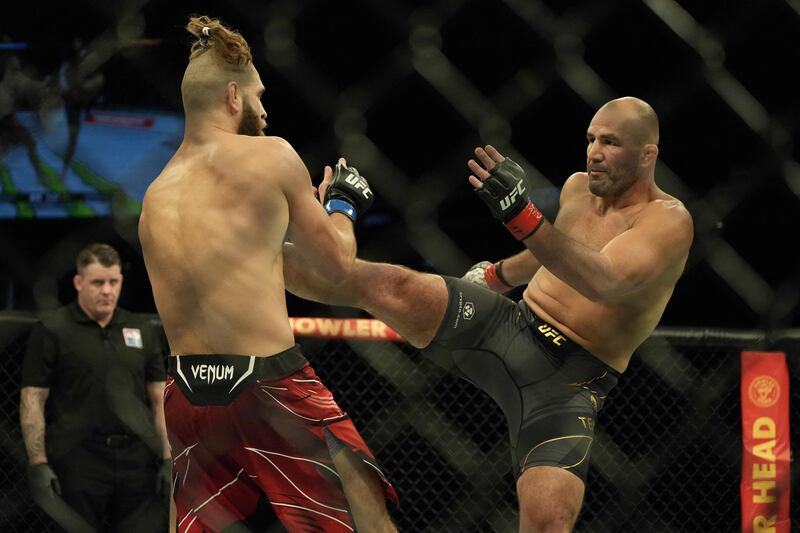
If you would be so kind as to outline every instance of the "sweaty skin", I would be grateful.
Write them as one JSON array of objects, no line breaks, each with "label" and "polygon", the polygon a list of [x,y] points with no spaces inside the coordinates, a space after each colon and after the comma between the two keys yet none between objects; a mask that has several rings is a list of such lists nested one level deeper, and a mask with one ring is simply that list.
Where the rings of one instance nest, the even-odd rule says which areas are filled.
[{"label": "sweaty skin", "polygon": [[140,221],[139,234],[156,304],[173,354],[235,354],[269,356],[294,346],[294,338],[288,319],[284,291],[282,245],[287,232],[299,247],[314,242],[309,263],[328,263],[331,276],[342,275],[355,253],[354,241],[347,247],[345,225],[352,225],[344,216],[335,214],[329,218],[314,197],[310,179],[303,163],[288,143],[275,137],[251,137],[215,128],[201,128],[187,136],[175,155],[146,193]]},{"label": "sweaty skin", "polygon": [[[174,354],[228,353],[233,354],[273,354],[293,346],[294,340],[288,321],[285,301],[281,247],[288,223],[288,206],[281,194],[265,194],[267,185],[280,180],[279,167],[254,168],[252,152],[268,150],[274,154],[273,159],[287,159],[286,148],[277,140],[245,137],[221,133],[201,143],[183,144],[146,194],[140,225],[140,237],[157,307]],[[261,174],[262,180],[252,179],[255,173]]]},{"label": "sweaty skin", "polygon": [[[181,87],[186,122],[183,143],[145,194],[139,225],[139,237],[156,304],[173,356],[197,354],[272,357],[296,345],[285,302],[285,263],[301,271],[288,276],[307,274],[332,287],[346,279],[355,264],[356,245],[351,218],[337,211],[329,215],[320,203],[305,165],[286,140],[263,135],[267,115],[261,102],[265,88],[252,62],[249,46],[242,36],[215,19],[192,16],[186,29],[196,37]],[[362,442],[354,436],[329,455],[334,472],[341,483],[341,495],[333,484],[323,490],[338,502],[347,499],[347,510],[357,530],[372,533],[395,531],[383,500],[392,495],[374,469],[356,453]],[[250,472],[251,466],[240,459],[243,434],[236,430],[220,439],[196,427],[206,409],[178,393],[165,399],[166,420],[171,439],[183,440],[181,423],[189,402],[190,437],[221,453],[188,458],[202,474],[191,482],[199,491],[210,491],[210,501],[230,484],[216,486],[216,473],[239,467]],[[356,432],[349,420],[333,417],[315,421],[298,414],[306,423],[297,454],[325,458],[325,447],[344,439],[331,430],[330,435],[320,436],[319,427],[334,424],[348,432]],[[297,478],[299,496],[287,495],[300,506],[278,501],[272,505],[298,508],[280,519],[315,527],[315,516],[333,518],[302,506],[306,499],[318,506],[345,511],[312,499],[299,487],[318,483],[320,473],[309,471]],[[273,397],[275,404],[246,392],[251,407],[253,423],[277,434],[302,430],[299,421],[286,425],[272,411],[281,408],[297,413]],[[201,518],[206,529],[229,518],[207,508],[208,516],[200,516],[190,497],[177,492],[177,508]],[[265,478],[256,482],[267,499],[279,487]],[[334,172],[326,166],[318,197],[324,198]],[[240,507],[248,502],[229,502],[240,517],[252,511]],[[297,351],[277,363],[294,360],[297,365]],[[248,529],[240,522],[224,529]],[[338,163],[345,169],[348,163],[342,158]],[[324,408],[336,407],[332,399]],[[242,409],[233,405],[219,409]]]},{"label": "sweaty skin", "polygon": [[[609,365],[621,372],[625,370],[633,352],[653,331],[660,319],[686,262],[686,251],[683,246],[678,257],[662,259],[669,262],[650,282],[638,289],[607,300],[591,300],[560,279],[544,266],[537,270],[523,294],[524,300],[539,316]],[[646,202],[636,203],[616,209],[603,210],[598,199],[588,189],[588,175],[582,172],[572,175],[562,190],[560,211],[554,225],[560,231],[591,249],[600,252],[612,241],[634,227],[658,224],[660,220],[668,223],[674,212],[686,212],[679,201],[656,188],[650,194]]]},{"label": "sweaty skin", "polygon": [[[553,226],[545,221],[535,233],[524,240],[527,250],[503,261],[503,274],[514,286],[529,282],[523,298],[536,314],[620,373],[625,370],[635,348],[654,330],[685,266],[693,236],[692,218],[681,202],[657,188],[654,179],[658,132],[652,109],[639,99],[623,98],[608,103],[597,112],[587,131],[587,171],[573,174],[562,189],[560,211]],[[415,346],[422,348],[431,342],[444,315],[447,293],[441,278],[390,265],[358,261],[348,281],[332,286],[296,267],[286,279],[292,292],[323,303],[363,308],[390,325]],[[504,157],[489,145],[474,152],[480,163],[470,159],[470,182],[477,188],[489,175],[489,170]],[[295,264],[295,257],[287,255],[288,260]]]},{"label": "sweaty skin", "polygon": [[[528,250],[504,261],[503,270],[507,280],[518,285],[530,280],[522,297],[535,313],[607,364],[621,372],[625,370],[634,351],[655,330],[686,263],[693,236],[692,218],[680,201],[662,191],[654,182],[655,163],[658,153],[658,124],[651,107],[639,99],[627,97],[608,102],[594,116],[587,130],[587,171],[572,174],[562,189],[559,213],[553,225],[546,223],[524,242]],[[481,165],[472,160],[468,165],[475,174],[469,178],[474,187],[489,175],[487,171],[504,158],[493,147],[475,150]]]},{"label": "sweaty skin", "polygon": [[[542,318],[611,367],[624,372],[634,349],[654,330],[686,262],[693,235],[691,216],[681,203],[657,188],[653,177],[658,152],[658,126],[654,111],[643,101],[629,97],[610,101],[596,113],[587,131],[587,171],[571,175],[561,192],[561,210],[553,226],[545,221],[523,241],[527,250],[503,261],[504,278],[515,286],[530,282],[523,296],[527,304]],[[335,285],[326,284],[320,278],[298,268],[290,268],[285,282],[296,294],[325,303],[363,308],[396,330],[413,345],[421,349],[431,344],[446,314],[449,297],[444,278],[389,264],[357,261],[348,279]],[[520,505],[520,531],[571,531],[581,507],[585,488],[583,481],[562,467],[534,466],[526,469],[516,482]],[[489,145],[475,150],[477,161],[469,160],[470,183],[478,189],[503,156]],[[287,266],[299,261],[295,255],[286,254]]]}]

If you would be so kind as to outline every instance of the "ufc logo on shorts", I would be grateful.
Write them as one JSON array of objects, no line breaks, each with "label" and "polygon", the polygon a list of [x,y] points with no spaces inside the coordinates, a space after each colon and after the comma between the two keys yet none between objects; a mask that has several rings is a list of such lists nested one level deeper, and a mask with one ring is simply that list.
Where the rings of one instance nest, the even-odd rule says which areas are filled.
[{"label": "ufc logo on shorts", "polygon": [[365,198],[369,198],[372,193],[370,189],[366,185],[364,181],[360,177],[353,174],[348,174],[348,176],[344,178],[345,182],[353,186],[354,189],[365,189],[361,192]]},{"label": "ufc logo on shorts", "polygon": [[525,193],[524,183],[521,181],[519,181],[516,187],[504,198],[500,200],[501,209],[505,211],[513,204],[517,197],[518,197]]}]

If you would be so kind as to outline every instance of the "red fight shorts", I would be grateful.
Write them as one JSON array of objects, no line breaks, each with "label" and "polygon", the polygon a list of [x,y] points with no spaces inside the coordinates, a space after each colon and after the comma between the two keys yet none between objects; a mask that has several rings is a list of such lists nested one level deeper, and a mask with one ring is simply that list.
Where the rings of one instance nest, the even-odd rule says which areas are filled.
[{"label": "red fight shorts", "polygon": [[326,438],[334,438],[359,456],[375,473],[383,483],[385,497],[398,505],[397,495],[346,413],[341,410],[301,353],[297,346],[271,357],[224,355],[193,355],[170,357],[170,370],[165,391],[166,422],[173,460],[173,492],[177,513],[178,533],[218,532],[234,523],[256,531],[266,526],[266,517],[277,516],[288,531],[352,532],[354,528],[345,496],[331,458]]}]

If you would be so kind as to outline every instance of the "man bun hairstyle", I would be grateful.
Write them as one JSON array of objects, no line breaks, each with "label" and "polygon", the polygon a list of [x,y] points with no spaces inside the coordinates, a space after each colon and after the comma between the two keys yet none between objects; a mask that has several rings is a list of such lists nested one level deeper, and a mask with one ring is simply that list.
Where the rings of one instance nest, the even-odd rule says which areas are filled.
[{"label": "man bun hairstyle", "polygon": [[220,105],[224,100],[224,93],[229,82],[234,82],[240,87],[259,81],[253,64],[250,47],[240,33],[225,26],[220,20],[204,16],[191,16],[185,29],[197,38],[192,44],[188,64],[182,81],[181,92],[185,112],[187,116],[205,113]]},{"label": "man bun hairstyle", "polygon": [[252,56],[249,45],[240,33],[227,27],[218,19],[211,18],[207,16],[200,16],[192,15],[185,29],[198,39],[192,44],[190,55],[190,61],[201,55],[209,52],[213,53],[228,67],[240,71],[252,63]]}]

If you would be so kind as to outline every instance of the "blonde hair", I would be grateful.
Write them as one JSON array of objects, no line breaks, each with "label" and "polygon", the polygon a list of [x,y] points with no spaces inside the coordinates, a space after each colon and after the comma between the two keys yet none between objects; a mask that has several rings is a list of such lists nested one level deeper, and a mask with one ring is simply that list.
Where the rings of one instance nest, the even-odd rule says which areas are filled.
[{"label": "blonde hair", "polygon": [[221,99],[225,85],[231,81],[244,85],[253,81],[252,55],[248,43],[240,33],[225,26],[220,20],[204,16],[190,16],[186,30],[198,39],[191,46],[189,62],[184,75],[181,88],[185,112],[203,111],[208,109]]},{"label": "blonde hair", "polygon": [[[202,54],[212,50],[225,64],[240,70],[252,63],[252,56],[249,45],[240,33],[225,26],[219,19],[215,19],[205,16],[191,16],[185,30],[199,39],[191,46],[190,61]],[[209,28],[204,35],[204,28]]]}]

